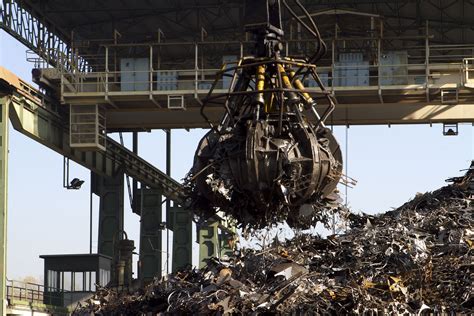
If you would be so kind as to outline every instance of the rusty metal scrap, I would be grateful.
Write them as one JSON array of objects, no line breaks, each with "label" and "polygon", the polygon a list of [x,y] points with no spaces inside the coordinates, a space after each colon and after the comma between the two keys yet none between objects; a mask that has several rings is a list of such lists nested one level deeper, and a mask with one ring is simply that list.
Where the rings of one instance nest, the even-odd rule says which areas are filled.
[{"label": "rusty metal scrap", "polygon": [[156,280],[143,291],[123,296],[100,292],[96,296],[95,300],[83,307],[82,311],[104,313],[115,311],[134,314],[149,312],[226,315],[239,314],[282,314],[292,312],[310,314],[357,314],[371,310],[397,314],[434,313],[439,312],[472,313],[474,306],[474,205],[469,191],[457,184],[447,186],[432,193],[419,195],[399,208],[377,216],[355,214],[343,209],[339,215],[345,219],[349,228],[345,233],[324,238],[306,234],[301,234],[286,242],[276,241],[262,250],[242,249],[233,258],[209,260],[206,269],[182,271],[161,280]]},{"label": "rusty metal scrap", "polygon": [[296,120],[282,122],[285,132],[278,134],[275,126],[264,121],[251,125],[249,121],[243,121],[230,133],[220,134],[211,130],[201,142],[196,153],[194,165],[187,180],[188,195],[193,202],[191,208],[199,212],[203,210],[210,212],[218,210],[232,216],[243,227],[264,227],[271,223],[287,222],[291,227],[302,227],[313,222],[311,218],[318,215],[334,198],[333,192],[339,180],[342,168],[340,151],[336,141],[328,128],[321,128],[313,133],[306,131],[301,122]]}]

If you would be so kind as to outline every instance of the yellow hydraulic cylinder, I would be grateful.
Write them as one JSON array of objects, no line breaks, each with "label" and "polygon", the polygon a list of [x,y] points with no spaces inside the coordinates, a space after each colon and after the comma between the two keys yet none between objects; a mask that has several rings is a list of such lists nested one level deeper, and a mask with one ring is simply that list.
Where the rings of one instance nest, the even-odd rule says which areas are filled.
[{"label": "yellow hydraulic cylinder", "polygon": [[255,102],[259,105],[263,106],[265,102],[263,93],[265,82],[265,73],[266,69],[265,65],[261,65],[257,67],[256,79],[256,90],[259,92],[257,93]]},{"label": "yellow hydraulic cylinder", "polygon": [[[302,82],[297,78],[295,78],[295,71],[291,69],[290,70],[290,75],[293,81],[295,87],[300,90],[305,90],[305,88]],[[302,92],[302,94],[308,106],[308,107],[312,107],[316,105],[316,103],[309,94],[310,93],[304,92]]]},{"label": "yellow hydraulic cylinder", "polygon": [[278,71],[280,72],[284,87],[290,89],[292,89],[293,88],[290,81],[288,76],[284,68],[281,64],[278,64]]},{"label": "yellow hydraulic cylinder", "polygon": [[[278,70],[281,76],[284,88],[289,89],[293,89],[293,87],[286,71],[284,67],[280,64],[278,64]],[[294,92],[287,92],[285,93],[290,103],[294,103],[299,101],[299,99],[296,93]]]}]

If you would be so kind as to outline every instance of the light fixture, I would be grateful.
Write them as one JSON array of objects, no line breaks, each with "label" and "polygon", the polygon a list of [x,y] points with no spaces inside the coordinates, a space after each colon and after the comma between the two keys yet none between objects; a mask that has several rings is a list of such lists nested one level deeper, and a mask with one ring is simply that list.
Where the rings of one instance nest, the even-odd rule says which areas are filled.
[{"label": "light fixture", "polygon": [[70,182],[69,179],[69,159],[68,157],[64,157],[63,162],[63,187],[69,190],[71,189],[76,190],[80,189],[82,185],[83,185],[85,181],[78,178],[73,178]]},{"label": "light fixture", "polygon": [[443,124],[443,135],[446,136],[455,136],[459,134],[458,124],[456,123],[454,123],[450,124],[447,123]]},{"label": "light fixture", "polygon": [[84,180],[81,180],[77,178],[73,178],[75,179],[72,179],[69,186],[68,185],[68,189],[73,189],[77,190],[80,189],[84,182]]}]

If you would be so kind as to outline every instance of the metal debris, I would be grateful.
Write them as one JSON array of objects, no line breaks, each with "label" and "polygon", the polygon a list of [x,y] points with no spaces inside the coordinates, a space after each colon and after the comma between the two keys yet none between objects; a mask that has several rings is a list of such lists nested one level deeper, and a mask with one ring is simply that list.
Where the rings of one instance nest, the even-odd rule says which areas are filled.
[{"label": "metal debris", "polygon": [[[216,74],[216,78],[207,95],[202,101],[201,114],[211,129],[201,140],[196,150],[194,163],[186,180],[190,207],[194,211],[211,214],[221,212],[233,217],[242,227],[261,228],[286,221],[292,227],[306,227],[312,214],[317,215],[323,205],[333,201],[331,197],[342,175],[342,155],[337,141],[325,122],[336,107],[336,99],[325,87],[317,72],[316,62],[326,53],[327,49],[313,18],[298,0],[294,2],[310,22],[310,28],[284,0],[250,1],[258,22],[253,17],[244,29],[255,38],[255,46],[251,54],[227,64]],[[303,29],[307,29],[314,37],[316,50],[312,56],[284,56],[282,15],[284,6]],[[209,108],[219,106],[224,110],[218,125],[214,125],[207,116]],[[218,93],[223,77],[229,77],[230,82],[227,93]],[[308,78],[318,85],[318,91],[309,91],[303,84]]]},{"label": "metal debris", "polygon": [[306,234],[301,234],[286,242],[275,241],[263,250],[241,249],[234,257],[227,260],[212,259],[205,269],[183,271],[154,282],[145,289],[134,294],[120,295],[111,290],[102,289],[81,309],[82,313],[105,314],[115,312],[126,314],[138,314],[148,312],[225,315],[242,314],[262,315],[290,313],[319,314],[360,314],[369,311],[380,311],[391,314],[413,314],[445,312],[452,313],[472,313],[474,306],[474,205],[467,187],[456,183],[442,188],[432,193],[421,194],[397,209],[377,216],[354,214],[343,210],[340,214],[350,227],[346,233],[325,238]]}]

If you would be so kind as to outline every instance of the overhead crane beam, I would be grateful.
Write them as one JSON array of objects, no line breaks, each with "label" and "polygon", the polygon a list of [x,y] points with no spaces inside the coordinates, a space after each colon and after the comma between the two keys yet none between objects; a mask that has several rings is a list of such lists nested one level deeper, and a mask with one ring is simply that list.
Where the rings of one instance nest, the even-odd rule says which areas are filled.
[{"label": "overhead crane beam", "polygon": [[[379,125],[402,124],[431,124],[454,123],[474,123],[474,102],[471,100],[467,102],[460,102],[456,104],[442,104],[438,102],[384,103],[375,103],[349,104],[339,103],[329,119],[327,124],[336,125]],[[135,111],[110,111],[107,116],[107,122],[108,128],[119,130],[125,126],[129,129],[137,129],[144,126],[149,129],[162,128],[205,128],[209,126],[203,121],[199,112],[200,108],[196,106],[190,107],[183,111],[168,111],[159,109]],[[212,123],[219,123],[219,118],[223,113],[222,108],[210,107],[207,113]],[[326,106],[322,105],[320,109],[324,110]]]}]

